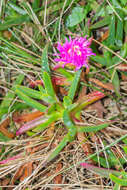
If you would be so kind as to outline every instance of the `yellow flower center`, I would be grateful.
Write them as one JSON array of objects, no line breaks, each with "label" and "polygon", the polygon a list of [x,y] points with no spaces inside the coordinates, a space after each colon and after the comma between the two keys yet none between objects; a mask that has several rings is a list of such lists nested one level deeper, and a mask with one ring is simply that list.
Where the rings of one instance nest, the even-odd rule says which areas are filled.
[{"label": "yellow flower center", "polygon": [[73,50],[74,48],[74,52],[78,53],[76,54],[79,55],[81,56],[81,51],[78,49],[80,49],[79,46],[74,46]]}]

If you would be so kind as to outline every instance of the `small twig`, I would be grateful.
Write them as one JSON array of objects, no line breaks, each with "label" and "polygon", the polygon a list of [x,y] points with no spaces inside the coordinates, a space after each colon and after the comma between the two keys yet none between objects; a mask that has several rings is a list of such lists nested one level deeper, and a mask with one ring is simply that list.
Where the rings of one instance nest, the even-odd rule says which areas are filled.
[{"label": "small twig", "polygon": [[106,0],[109,5],[116,15],[118,17],[120,21],[122,21],[121,17],[119,15],[111,4],[108,0]]}]

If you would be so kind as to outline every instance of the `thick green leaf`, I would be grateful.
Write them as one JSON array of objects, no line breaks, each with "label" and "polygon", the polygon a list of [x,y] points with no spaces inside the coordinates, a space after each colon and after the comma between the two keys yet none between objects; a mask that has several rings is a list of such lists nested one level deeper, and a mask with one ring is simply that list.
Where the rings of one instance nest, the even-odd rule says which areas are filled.
[{"label": "thick green leaf", "polygon": [[65,70],[65,68],[58,68],[57,70],[63,75],[70,80],[73,79],[73,75]]},{"label": "thick green leaf", "polygon": [[[120,97],[120,83],[118,74],[115,68],[113,68],[109,69],[109,71],[110,73],[113,86],[114,86],[115,92],[118,98]],[[107,63],[107,67],[109,67],[113,65],[115,65],[115,60],[112,59],[111,54],[112,53],[107,52],[106,51],[105,56]]]},{"label": "thick green leaf", "polygon": [[82,69],[81,69],[76,72],[72,83],[68,93],[68,97],[73,101],[73,99],[75,95],[77,88],[80,78],[80,75],[82,71]]},{"label": "thick green leaf", "polygon": [[115,15],[112,15],[110,20],[109,31],[109,35],[107,41],[109,46],[110,45],[114,45],[115,41]]},{"label": "thick green leaf", "polygon": [[120,98],[121,94],[120,96],[120,83],[118,73],[115,69],[116,68],[112,69],[111,68],[110,73],[112,73],[111,79],[112,77],[112,83],[114,87],[116,95]]},{"label": "thick green leaf", "polygon": [[109,24],[111,19],[111,16],[107,16],[105,17],[101,20],[97,22],[90,27],[90,29],[95,29],[103,27]]},{"label": "thick green leaf", "polygon": [[76,127],[72,121],[69,115],[68,110],[65,110],[63,113],[63,121],[65,125],[68,129],[69,133],[68,132],[68,136],[70,143],[73,139],[74,140],[77,130]]},{"label": "thick green leaf", "polygon": [[[97,6],[95,13],[91,18],[91,23],[95,22],[96,19],[97,21],[99,17],[104,17],[105,15],[105,9],[104,9],[106,2],[104,1],[100,4],[99,5],[96,1],[97,5],[96,8]],[[94,4],[93,10],[95,10],[95,6]],[[94,2],[95,2],[95,1],[94,0]],[[107,7],[108,7],[108,6],[107,5]],[[108,14],[107,13],[107,15],[108,15]]]},{"label": "thick green leaf", "polygon": [[91,60],[101,64],[103,66],[107,65],[106,64],[106,62],[105,58],[99,55],[95,55],[97,56],[91,56],[90,60],[91,58]]},{"label": "thick green leaf", "polygon": [[91,93],[90,93],[86,96],[82,97],[78,103],[78,105],[73,109],[73,113],[76,113],[80,111],[87,106],[97,101],[98,100],[103,99],[101,98],[105,97],[105,94],[99,91],[95,91]]},{"label": "thick green leaf", "polygon": [[55,102],[54,98],[53,98],[47,94],[39,91],[28,88],[29,87],[21,86],[18,85],[14,87],[16,88],[22,92],[26,95],[33,98],[37,99],[42,100],[48,103],[55,103]]},{"label": "thick green leaf", "polygon": [[76,131],[76,127],[73,123],[69,115],[68,110],[65,110],[63,113],[63,121],[65,125],[68,129],[68,133],[67,134],[62,140],[60,143],[51,154],[48,159],[47,162],[48,162],[55,158],[59,153],[67,144],[69,142],[73,141],[75,137],[77,129]]},{"label": "thick green leaf", "polygon": [[[121,21],[117,16],[117,23],[116,36],[115,41],[117,46],[122,46],[123,42],[123,20]],[[119,17],[123,18],[123,15],[122,11],[118,10],[117,9],[117,13],[121,16]]]},{"label": "thick green leaf", "polygon": [[127,154],[127,146],[124,146],[122,147],[125,153]]},{"label": "thick green leaf", "polygon": [[[101,166],[103,166],[105,168],[109,167],[109,168],[117,166],[115,165],[120,166],[126,163],[126,160],[123,158],[117,158],[113,152],[109,149],[106,151],[107,157],[107,159],[104,158],[106,157],[98,156],[100,157],[96,156],[91,159],[94,160],[97,164],[99,159],[99,161]],[[108,162],[108,166],[107,164]]]},{"label": "thick green leaf", "polygon": [[112,173],[116,175],[116,176],[120,176],[121,172],[116,171],[114,170],[102,168],[89,164],[85,163],[81,163],[81,167],[82,166],[87,169],[93,171],[93,172],[98,174],[103,177],[107,177],[108,178],[111,172]]},{"label": "thick green leaf", "polygon": [[28,15],[20,15],[22,16],[18,15],[16,16],[15,17],[10,19],[10,20],[3,22],[5,23],[0,23],[0,31],[6,30],[7,29],[13,26],[21,24],[25,22],[28,22],[29,20],[29,19]]},{"label": "thick green leaf", "polygon": [[46,111],[47,107],[34,100],[26,95],[17,88],[16,89],[15,91],[21,99],[25,101],[28,105],[33,107],[34,108],[38,109],[39,111],[44,112]]},{"label": "thick green leaf", "polygon": [[22,92],[26,95],[33,98],[42,100],[42,93],[36,90],[34,90],[24,86],[17,85],[14,87]]},{"label": "thick green leaf", "polygon": [[86,8],[84,9],[83,7],[79,6],[75,7],[72,9],[72,13],[67,17],[66,24],[67,27],[72,27],[78,24],[82,21],[83,21],[83,20],[86,16],[86,15],[88,12],[90,8],[88,5],[84,7]]},{"label": "thick green leaf", "polygon": [[123,4],[125,6],[127,2],[126,0],[120,0],[121,4]]},{"label": "thick green leaf", "polygon": [[[127,43],[124,43],[121,49],[120,50],[120,55],[122,58],[126,58],[127,54]],[[115,56],[112,58],[113,64],[116,64],[121,63],[121,59],[119,57]]]},{"label": "thick green leaf", "polygon": [[[127,178],[125,179],[121,179],[112,174],[109,174],[110,179],[114,182],[122,186],[123,186],[127,187]],[[122,172],[121,173],[122,175]],[[127,175],[127,174],[126,173],[126,175]],[[120,176],[120,175],[119,174],[119,176]]]},{"label": "thick green leaf", "polygon": [[40,4],[40,0],[34,0],[32,4],[32,8],[35,9],[39,8]]},{"label": "thick green leaf", "polygon": [[45,94],[46,92],[46,90],[41,86],[43,85],[38,85],[39,90],[40,92]]},{"label": "thick green leaf", "polygon": [[67,96],[64,96],[63,101],[64,107],[66,108],[70,105],[72,104],[72,100]]},{"label": "thick green leaf", "polygon": [[13,110],[17,111],[27,109],[29,106],[25,103],[21,102],[23,103],[17,102],[15,104],[11,106],[10,111],[11,113]]},{"label": "thick green leaf", "polygon": [[100,130],[109,126],[109,123],[104,123],[104,124],[92,126],[88,126],[84,127],[86,126],[81,126],[77,127],[78,132],[95,132]]},{"label": "thick green leaf", "polygon": [[54,90],[51,79],[50,80],[50,76],[47,72],[43,72],[43,80],[45,87],[45,89],[47,93],[48,94],[52,97],[56,99],[55,93]]},{"label": "thick green leaf", "polygon": [[122,140],[127,146],[127,138],[126,138]]},{"label": "thick green leaf", "polygon": [[[6,113],[8,112],[9,106],[10,106],[12,102],[15,97],[15,93],[13,92],[11,92],[9,91],[4,98],[4,99],[1,104],[0,107],[0,118]],[[20,74],[17,78],[13,85],[21,84],[24,78],[24,75]],[[12,87],[11,90],[14,91],[14,87]]]},{"label": "thick green leaf", "polygon": [[52,97],[45,93],[43,93],[42,96],[42,100],[50,104],[52,104],[56,102],[56,100]]},{"label": "thick green leaf", "polygon": [[[50,115],[57,110],[56,107],[57,107],[55,103],[53,104],[52,104],[48,107],[47,114],[48,115]],[[58,112],[60,108],[61,109],[60,107],[58,110]]]},{"label": "thick green leaf", "polygon": [[41,63],[42,67],[42,72],[46,71],[46,72],[50,73],[50,70],[48,62],[48,54],[47,49],[48,51],[48,46],[47,46],[43,49],[42,58],[42,65]]},{"label": "thick green leaf", "polygon": [[113,190],[120,190],[120,185],[119,184],[115,184],[113,188]]},{"label": "thick green leaf", "polygon": [[122,8],[119,2],[117,1],[119,0],[112,0],[112,5],[115,6],[113,7],[118,9],[119,7],[121,9]]}]

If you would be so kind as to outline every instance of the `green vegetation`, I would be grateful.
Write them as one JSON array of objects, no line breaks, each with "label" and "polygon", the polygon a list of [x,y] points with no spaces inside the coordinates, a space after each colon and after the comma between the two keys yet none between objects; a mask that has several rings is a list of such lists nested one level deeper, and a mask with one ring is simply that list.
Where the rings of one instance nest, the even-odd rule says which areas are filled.
[{"label": "green vegetation", "polygon": [[[1,167],[0,172],[1,179],[0,186],[16,186],[17,190],[22,186],[27,189],[32,188],[38,189],[39,187],[52,188],[51,184],[63,184],[57,187],[65,188],[64,184],[68,184],[75,188],[80,187],[94,187],[118,190],[127,186],[127,173],[126,169],[127,153],[127,132],[126,128],[127,124],[127,100],[127,59],[127,4],[126,0],[106,0],[100,1],[90,0],[86,1],[78,0],[47,0],[43,1],[39,0],[7,0],[9,1],[1,0],[0,5],[0,111],[0,152],[1,158],[0,163]],[[76,71],[69,62],[64,68],[55,68],[56,64],[55,58],[57,57],[57,43],[65,44],[65,38],[73,38],[84,37],[87,35],[91,45],[91,49],[97,56],[91,56],[88,63],[88,68],[83,67]],[[81,172],[82,166],[87,169],[87,172]],[[74,175],[70,178],[70,170]],[[76,187],[75,181],[78,181]],[[94,175],[95,172],[98,176]]]}]

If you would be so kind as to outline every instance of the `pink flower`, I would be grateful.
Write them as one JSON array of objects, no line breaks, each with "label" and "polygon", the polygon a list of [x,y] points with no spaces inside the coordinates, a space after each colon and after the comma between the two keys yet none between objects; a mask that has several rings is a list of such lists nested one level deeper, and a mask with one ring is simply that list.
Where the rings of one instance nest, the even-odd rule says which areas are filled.
[{"label": "pink flower", "polygon": [[58,42],[58,44],[57,48],[60,53],[54,55],[59,57],[60,58],[55,58],[54,62],[55,61],[59,63],[55,66],[55,69],[61,67],[65,68],[64,67],[65,65],[72,66],[76,69],[74,70],[79,70],[82,66],[86,66],[84,67],[88,68],[88,63],[89,57],[92,55],[96,55],[91,51],[93,50],[89,47],[92,41],[92,38],[91,38],[87,40],[86,36],[84,37],[80,37],[73,39],[70,36],[69,38],[69,42],[66,37],[65,42],[66,43],[62,44]]}]

